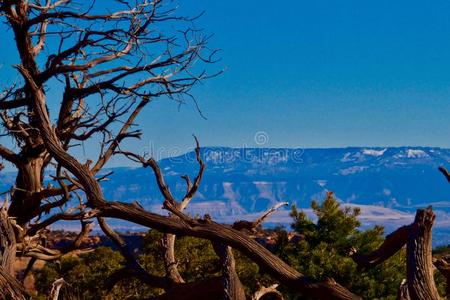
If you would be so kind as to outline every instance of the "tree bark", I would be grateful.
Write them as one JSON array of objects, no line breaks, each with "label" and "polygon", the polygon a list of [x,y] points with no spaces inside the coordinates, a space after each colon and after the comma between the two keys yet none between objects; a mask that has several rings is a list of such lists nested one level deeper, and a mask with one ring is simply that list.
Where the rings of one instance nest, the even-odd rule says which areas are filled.
[{"label": "tree bark", "polygon": [[105,202],[102,189],[87,166],[83,165],[63,149],[52,127],[46,106],[45,95],[42,86],[38,86],[29,71],[23,66],[17,66],[33,93],[31,100],[34,112],[39,119],[39,130],[48,151],[55,160],[75,176],[84,189],[89,206],[100,211],[103,217],[119,218],[162,231],[162,232],[186,234],[215,241],[221,242],[241,250],[257,263],[266,268],[279,280],[302,294],[317,299],[361,299],[334,281],[318,282],[308,278],[291,267],[249,237],[230,228],[212,222],[201,224],[197,222],[194,226],[187,224],[180,220],[154,214],[136,206],[118,202]]},{"label": "tree bark", "polygon": [[[406,244],[407,281],[400,286],[398,299],[404,299],[406,296],[413,300],[435,300],[440,299],[434,280],[433,272],[434,273],[432,257],[432,227],[434,222],[435,216],[430,205],[427,209],[421,209],[417,210],[414,222],[409,225],[401,227],[388,236],[380,247],[367,255],[360,255],[355,252],[351,254],[358,266],[367,268],[376,266],[389,258],[402,248]],[[407,287],[407,294],[404,287]]]},{"label": "tree bark", "polygon": [[433,274],[434,272],[432,258],[432,227],[435,219],[435,215],[433,212],[431,206],[426,209],[417,211],[414,223],[413,223],[409,232],[407,246],[407,282],[409,295],[411,299],[415,300],[417,299],[436,300],[440,299],[435,283]]},{"label": "tree bark", "polygon": [[12,275],[14,274],[14,263],[16,255],[16,242],[14,229],[8,216],[7,212],[6,207],[0,208],[0,262],[2,267],[4,271]]},{"label": "tree bark", "polygon": [[7,272],[4,268],[0,266],[0,299],[13,300],[26,300],[30,299],[25,290],[22,284],[13,276]]},{"label": "tree bark", "polygon": [[397,300],[411,300],[411,299],[409,295],[407,282],[404,278],[401,283],[398,290],[397,296]]},{"label": "tree bark", "polygon": [[109,202],[108,205],[102,208],[101,215],[105,217],[117,218],[130,221],[163,232],[170,232],[175,234],[186,235],[207,239],[212,241],[221,242],[241,251],[252,260],[282,283],[290,287],[299,293],[314,299],[361,299],[359,296],[355,295],[334,281],[330,280],[323,282],[319,282],[306,277],[293,268],[288,265],[264,247],[245,234],[234,229],[228,226],[222,225],[211,221],[207,222],[204,221],[193,224],[187,224],[181,220],[160,215],[149,212],[130,204],[115,202]]},{"label": "tree bark", "polygon": [[177,263],[175,255],[175,244],[176,236],[173,234],[164,234],[163,238],[164,254],[164,261],[166,273],[170,280],[176,283],[183,283],[185,282],[178,270]]},{"label": "tree bark", "polygon": [[34,193],[39,193],[42,189],[44,173],[44,159],[41,155],[37,157],[23,159],[25,160],[17,164],[18,173],[16,178],[15,189],[12,194],[10,207],[8,212],[10,216],[16,218],[16,223],[22,226],[28,222],[34,217],[33,213],[39,208],[41,201],[40,197],[36,197]]},{"label": "tree bark", "polygon": [[446,279],[446,297],[450,299],[450,256],[446,255],[434,261],[434,265],[439,271]]},{"label": "tree bark", "polygon": [[387,236],[380,247],[368,254],[364,255],[359,254],[356,249],[352,249],[350,255],[357,264],[359,269],[368,269],[377,265],[383,262],[388,259],[404,247],[407,242],[408,237],[408,233],[412,225],[407,225],[399,228]]},{"label": "tree bark", "polygon": [[52,288],[49,295],[48,300],[58,300],[61,288],[66,283],[63,278],[58,278],[60,279],[55,280],[52,285]]},{"label": "tree bark", "polygon": [[268,287],[262,287],[257,291],[253,294],[251,300],[259,300],[266,296],[270,294],[272,297],[273,298],[277,300],[284,300],[284,298],[282,294],[277,290],[278,284],[274,284]]},{"label": "tree bark", "polygon": [[10,219],[8,216],[6,207],[0,208],[0,291],[1,299],[11,299],[16,300],[29,299],[29,298],[22,284],[14,277],[14,263],[16,255],[16,242],[14,229]]},{"label": "tree bark", "polygon": [[213,243],[214,249],[217,255],[219,256],[222,267],[222,276],[223,288],[224,294],[222,300],[245,300],[246,298],[244,289],[236,271],[235,264],[235,259],[231,247],[221,243]]}]

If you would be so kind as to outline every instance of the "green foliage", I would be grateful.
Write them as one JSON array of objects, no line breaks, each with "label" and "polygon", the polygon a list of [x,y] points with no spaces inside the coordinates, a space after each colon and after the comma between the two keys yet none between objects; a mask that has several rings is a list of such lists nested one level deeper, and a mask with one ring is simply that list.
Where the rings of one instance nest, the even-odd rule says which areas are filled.
[{"label": "green foliage", "polygon": [[[180,237],[176,240],[175,256],[177,259],[179,272],[186,281],[193,281],[207,278],[218,274],[219,270],[218,259],[209,241],[186,236]],[[165,272],[163,261],[163,250],[161,242],[163,234],[155,230],[151,230],[144,239],[143,248],[143,254],[140,258],[142,263],[146,269],[151,270],[153,274],[164,276]]]},{"label": "green foliage", "polygon": [[[440,295],[445,295],[446,293],[446,278],[440,273],[442,272],[435,272],[434,275],[435,280],[437,285],[438,291]],[[448,256],[450,253],[450,245],[445,245],[447,246],[439,246],[434,249],[433,250],[433,257],[437,259],[441,258],[444,256]],[[448,296],[447,299],[449,298]]]},{"label": "green foliage", "polygon": [[[362,254],[374,249],[383,242],[383,228],[379,226],[363,231],[358,230],[360,223],[358,219],[361,210],[356,208],[352,209],[347,207],[343,208],[330,192],[321,204],[315,201],[312,202],[311,207],[317,219],[316,223],[307,217],[304,212],[299,210],[294,206],[291,213],[293,220],[292,229],[301,236],[300,242],[292,243],[288,242],[288,232],[279,229],[277,245],[275,252],[302,273],[317,280],[323,280],[327,277],[331,277],[365,299],[395,299],[398,287],[401,281],[406,276],[404,251],[402,251],[381,265],[370,270],[358,270],[356,265],[348,255],[352,247],[356,248]],[[296,298],[287,290],[288,300]]]},{"label": "green foliage", "polygon": [[123,267],[123,258],[119,253],[106,247],[99,247],[92,252],[80,257],[72,256],[62,258],[60,261],[47,263],[42,269],[35,272],[36,284],[39,293],[44,295],[48,294],[51,289],[52,283],[57,279],[62,277],[70,285],[64,289],[66,293],[78,299],[109,299],[122,294],[119,287],[114,288],[112,292],[108,293],[106,287],[106,279],[115,271]]},{"label": "green foliage", "polygon": [[[34,273],[39,294],[43,300],[50,290],[53,282],[57,279],[62,277],[71,285],[65,289],[66,299],[69,295],[79,299],[141,299],[163,294],[163,290],[144,285],[135,279],[126,279],[117,284],[111,292],[107,290],[106,283],[109,276],[115,271],[123,267],[123,259],[119,252],[101,246],[93,252],[79,257],[64,257],[59,262],[48,263],[40,270]],[[176,255],[178,262],[178,268],[185,281],[191,282],[216,276],[220,276],[220,269],[219,260],[214,251],[211,243],[207,240],[184,236],[176,239]],[[143,267],[153,275],[164,276],[165,272],[161,240],[163,235],[155,230],[151,230],[144,238],[142,253],[138,258]],[[267,276],[258,275],[259,269],[257,265],[235,250],[237,272],[249,295],[257,289],[257,283],[270,284],[274,281]]]},{"label": "green foliage", "polygon": [[[177,259],[179,272],[185,281],[191,282],[216,276],[220,276],[220,268],[219,259],[215,253],[210,241],[187,236],[177,237],[176,243],[175,256]],[[157,273],[159,275],[164,276],[163,254],[161,240],[163,235],[155,230],[151,230],[146,236],[144,240],[144,253],[141,257],[141,261],[147,270],[152,270],[153,274]],[[236,270],[241,281],[244,285],[247,293],[249,294],[256,291],[258,282],[262,284],[274,283],[268,276],[259,275],[259,267],[237,250],[233,251],[236,261]]]},{"label": "green foliage", "polygon": [[[322,203],[312,202],[311,207],[315,217],[313,221],[305,213],[294,206],[291,213],[293,219],[292,228],[298,238],[292,240],[292,234],[281,228],[270,230],[276,237],[275,244],[270,246],[274,253],[307,276],[319,280],[331,277],[344,286],[365,299],[395,299],[400,282],[405,276],[405,250],[401,251],[382,264],[370,270],[359,270],[348,254],[353,247],[363,254],[376,249],[383,241],[383,227],[378,226],[365,230],[361,230],[358,218],[360,214],[359,209],[342,207],[330,192]],[[115,271],[123,267],[123,260],[120,254],[108,248],[98,248],[92,253],[78,257],[63,258],[59,263],[49,263],[41,270],[36,273],[37,285],[40,293],[47,294],[54,280],[63,277],[70,285],[70,291],[79,299],[139,299],[160,295],[162,290],[144,285],[133,279],[127,279],[116,285],[112,291],[107,291],[105,281]],[[176,254],[179,270],[183,278],[188,282],[200,280],[220,275],[219,261],[209,241],[191,237],[181,236],[176,239]],[[161,239],[162,234],[152,229],[144,238],[142,252],[138,259],[145,269],[154,275],[165,276]],[[236,262],[237,271],[248,295],[252,294],[260,284],[267,286],[275,282],[267,275],[261,275],[258,266],[239,252],[234,250]],[[300,299],[293,292],[282,287],[286,299]],[[443,279],[437,275],[438,286],[441,291],[444,287]]]},{"label": "green foliage", "polygon": [[351,209],[350,207],[341,208],[339,204],[333,197],[332,193],[328,193],[326,198],[320,206],[316,201],[312,201],[311,207],[318,219],[316,224],[311,220],[309,220],[305,213],[301,211],[299,213],[294,205],[292,209],[291,215],[294,221],[292,225],[293,230],[304,235],[310,246],[315,247],[321,243],[332,244],[337,250],[342,251],[349,247],[349,237],[354,235],[361,224],[357,218],[360,213],[360,209],[358,208]]}]

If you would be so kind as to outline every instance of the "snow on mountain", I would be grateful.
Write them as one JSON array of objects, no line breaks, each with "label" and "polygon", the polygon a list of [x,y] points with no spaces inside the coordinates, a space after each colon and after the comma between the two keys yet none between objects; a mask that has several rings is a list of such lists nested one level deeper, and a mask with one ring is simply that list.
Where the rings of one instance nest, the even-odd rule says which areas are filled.
[{"label": "snow on mountain", "polygon": [[417,149],[407,149],[406,152],[406,156],[409,158],[413,158],[428,157],[428,155],[425,151]]},{"label": "snow on mountain", "polygon": [[[394,154],[394,158],[400,159],[405,158],[427,158],[431,156],[424,150],[422,149],[402,149],[404,150],[400,151],[395,155]],[[429,152],[434,154],[435,152],[430,149]]]},{"label": "snow on mountain", "polygon": [[[286,201],[305,209],[309,208],[312,199],[322,200],[328,190],[333,191],[338,199],[346,204],[371,206],[371,215],[380,217],[362,220],[368,224],[392,225],[395,218],[405,219],[397,214],[392,214],[392,210],[406,214],[414,214],[415,209],[437,202],[438,215],[437,224],[450,230],[450,186],[442,177],[437,168],[442,165],[450,166],[450,149],[419,147],[357,147],[324,149],[250,148],[205,147],[201,149],[201,155],[206,164],[206,169],[200,186],[195,197],[190,205],[191,213],[195,215],[209,214],[214,218],[235,220],[236,215],[258,214],[272,206],[277,202]],[[102,182],[106,199],[130,202],[137,201],[146,208],[160,212],[162,198],[150,169],[136,168],[114,168],[109,181]],[[180,198],[184,195],[186,186],[180,175],[187,174],[193,179],[199,170],[194,151],[179,156],[159,161],[166,183],[176,197]],[[14,183],[14,173],[1,172],[0,177],[0,188],[7,191]],[[438,216],[448,216],[444,224]],[[382,217],[389,214],[392,218]]]},{"label": "snow on mountain", "polygon": [[[290,201],[307,208],[312,198],[321,198],[327,190],[332,190],[342,201],[357,204],[370,205],[374,204],[410,212],[415,203],[434,202],[450,200],[450,189],[437,170],[439,165],[450,165],[450,149],[416,147],[358,148],[305,149],[237,148],[213,147],[201,149],[201,154],[206,164],[206,171],[195,201],[222,201],[229,204],[238,203],[242,209],[248,213],[265,210],[278,201]],[[140,201],[144,206],[159,203],[161,199],[160,193],[152,182],[153,177],[149,170],[139,168],[117,170],[110,180],[103,183],[108,199],[127,201]],[[159,162],[166,177],[166,181],[174,192],[181,197],[185,191],[184,183],[180,178],[180,174],[189,174],[193,179],[198,169],[193,152],[173,158],[164,159]]]},{"label": "snow on mountain", "polygon": [[386,148],[382,150],[370,149],[364,149],[363,148],[362,153],[366,155],[377,156],[375,157],[381,156],[386,152],[387,148]]}]

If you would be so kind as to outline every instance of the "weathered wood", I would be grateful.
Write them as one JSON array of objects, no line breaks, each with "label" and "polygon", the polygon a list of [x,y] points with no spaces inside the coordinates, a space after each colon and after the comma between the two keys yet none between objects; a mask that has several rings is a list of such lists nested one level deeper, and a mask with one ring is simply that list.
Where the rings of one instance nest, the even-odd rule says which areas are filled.
[{"label": "weathered wood", "polygon": [[288,265],[275,255],[247,235],[234,229],[230,226],[218,224],[211,221],[206,221],[199,220],[192,224],[188,224],[182,220],[175,219],[149,212],[130,204],[115,202],[110,202],[108,206],[102,209],[101,216],[127,220],[163,232],[170,232],[175,234],[186,235],[202,238],[226,244],[242,252],[282,283],[290,287],[297,292],[315,299],[361,299],[345,288],[331,280],[320,282],[310,279]]},{"label": "weathered wood", "polygon": [[270,294],[274,299],[279,300],[284,300],[284,298],[282,294],[277,290],[278,284],[273,284],[273,285],[266,287],[262,287],[257,291],[253,294],[251,300],[259,300],[266,296]]},{"label": "weathered wood", "polygon": [[[432,258],[432,228],[435,218],[432,208],[428,207],[427,209],[421,209],[417,210],[414,222],[409,225],[401,227],[388,236],[382,245],[377,249],[366,255],[359,255],[353,251],[352,256],[355,261],[359,266],[367,268],[374,267],[389,258],[397,252],[406,244],[406,254],[407,276],[406,283],[403,283],[399,290],[399,297],[401,293],[404,297],[408,297],[413,300],[435,300],[440,299],[434,280],[434,270]],[[407,294],[404,289],[407,287]]]},{"label": "weathered wood", "polygon": [[42,197],[39,197],[39,193],[42,190],[44,166],[44,160],[41,149],[41,153],[36,157],[24,157],[20,162],[16,164],[18,171],[16,178],[15,187],[11,199],[11,204],[8,211],[9,215],[15,218],[17,223],[22,226],[28,222],[34,217],[33,212],[38,209],[41,203]]},{"label": "weathered wood", "polygon": [[176,235],[172,234],[165,233],[162,239],[162,242],[164,250],[164,262],[166,273],[168,277],[172,282],[181,283],[185,282],[178,270],[178,263],[175,256],[175,247]]},{"label": "weathered wood", "polygon": [[[72,47],[62,52],[57,52],[47,62],[44,71],[40,72],[35,55],[41,48],[41,43],[34,46],[28,31],[30,27],[51,19],[51,14],[40,14],[29,19],[29,7],[26,1],[17,1],[13,3],[8,1],[2,7],[14,35],[21,62],[17,67],[25,82],[23,89],[28,104],[27,108],[32,118],[30,125],[33,133],[41,140],[52,159],[74,176],[74,182],[84,190],[89,207],[98,210],[101,217],[114,217],[130,221],[168,233],[190,235],[211,240],[240,250],[265,269],[281,282],[291,287],[304,296],[316,299],[358,299],[360,298],[332,280],[320,282],[308,278],[291,267],[248,236],[230,227],[203,220],[199,221],[187,222],[182,213],[178,214],[179,219],[150,213],[137,206],[116,202],[106,202],[101,188],[88,164],[81,163],[67,151],[71,138],[64,139],[65,131],[69,130],[69,135],[76,140],[89,139],[91,133],[110,133],[105,128],[112,119],[88,129],[84,134],[78,135],[74,132],[78,127],[67,124],[67,128],[60,128],[66,125],[65,121],[59,123],[64,125],[53,124],[47,106],[45,91],[45,83],[52,78],[66,74],[66,85],[63,102],[69,98],[80,99],[94,95],[104,95],[110,92],[123,97],[134,95],[148,99],[153,96],[178,94],[184,92],[188,93],[194,83],[198,82],[203,76],[193,75],[188,69],[194,60],[208,61],[209,57],[201,56],[199,52],[204,45],[202,40],[194,46],[189,43],[188,47],[177,55],[149,65],[127,66],[109,69],[103,65],[107,62],[115,62],[116,65],[132,51],[136,45],[143,47],[147,33],[147,28],[154,18],[147,18],[152,11],[142,12],[143,20],[139,19],[139,10],[120,14],[124,18],[129,18],[131,30],[126,33],[121,47],[107,51],[104,55],[96,54],[92,58],[88,50],[83,49],[91,40],[81,39]],[[158,76],[143,79],[126,86],[122,84],[143,73],[148,75],[151,68],[163,68],[164,77]],[[110,20],[110,16],[92,16],[71,11],[70,18],[86,20]],[[79,72],[74,77],[87,75],[86,82],[96,82],[87,86],[77,85],[78,80],[72,80],[70,75]],[[118,41],[122,36],[117,36],[112,32],[98,40],[114,41]],[[111,143],[119,143],[124,136],[139,136],[139,134],[128,132],[114,138]],[[171,201],[167,186],[159,185],[166,201]],[[77,62],[76,53],[84,51],[83,59]],[[185,77],[175,71],[169,72],[173,66],[175,70],[186,71]],[[82,29],[82,35],[89,39],[89,30]],[[162,90],[160,94],[147,94],[153,90]],[[111,76],[106,80],[101,79],[102,74]],[[69,111],[72,105],[68,105],[63,111]],[[63,20],[66,16],[62,14],[57,17]],[[113,112],[106,112],[118,116],[117,111]],[[151,84],[154,88],[145,88]],[[69,57],[70,63],[65,64]],[[189,193],[185,198],[191,198]],[[97,31],[96,35],[103,34]]]},{"label": "weathered wood", "polygon": [[445,297],[450,298],[450,256],[446,254],[446,256],[440,258],[433,261],[434,265],[445,278],[446,280],[446,293]]},{"label": "weathered wood", "polygon": [[60,291],[63,285],[66,284],[65,280],[62,278],[58,278],[60,279],[55,280],[52,285],[52,288],[49,295],[48,300],[58,300],[59,298]]},{"label": "weathered wood", "polygon": [[434,273],[432,259],[432,227],[435,219],[435,215],[433,212],[431,206],[426,209],[419,209],[416,214],[415,220],[411,227],[408,235],[407,250],[407,282],[409,295],[412,300],[436,300],[440,299],[435,283],[433,273]]},{"label": "weathered wood", "polygon": [[411,300],[410,296],[409,295],[407,282],[404,278],[400,284],[397,295],[397,300]]},{"label": "weathered wood", "polygon": [[391,257],[401,249],[407,243],[408,235],[411,225],[407,225],[399,228],[387,236],[381,245],[376,249],[368,254],[364,255],[359,254],[356,249],[352,249],[350,253],[351,258],[357,263],[359,269],[368,269],[380,264]]},{"label": "weathered wood", "polygon": [[13,300],[26,300],[30,299],[21,283],[1,266],[0,267],[0,299]]},{"label": "weathered wood", "polygon": [[3,298],[16,300],[29,299],[29,298],[22,284],[15,278],[14,267],[13,265],[16,257],[16,242],[14,230],[11,220],[8,216],[6,207],[5,206],[0,209],[0,294]]},{"label": "weathered wood", "polygon": [[5,206],[0,209],[0,264],[6,272],[13,276],[14,272],[14,268],[13,266],[16,255],[16,248],[17,250],[15,234],[13,226],[9,217]]},{"label": "weathered wood", "polygon": [[216,253],[219,256],[222,268],[222,276],[223,288],[224,294],[222,300],[245,300],[246,298],[244,289],[236,271],[235,260],[234,255],[232,249],[228,246],[221,243],[213,243],[213,246]]}]

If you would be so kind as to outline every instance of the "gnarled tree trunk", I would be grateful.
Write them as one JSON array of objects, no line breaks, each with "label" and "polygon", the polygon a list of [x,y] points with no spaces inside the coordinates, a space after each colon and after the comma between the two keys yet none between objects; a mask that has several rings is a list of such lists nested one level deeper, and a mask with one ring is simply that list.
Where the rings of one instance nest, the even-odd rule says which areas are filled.
[{"label": "gnarled tree trunk", "polygon": [[435,216],[430,206],[426,209],[417,211],[414,223],[410,227],[407,244],[407,282],[409,295],[411,299],[423,299],[436,300],[440,299],[435,283],[433,274],[432,249],[432,228]]},{"label": "gnarled tree trunk", "polygon": [[368,268],[373,267],[385,261],[401,249],[406,243],[407,249],[407,276],[406,283],[402,282],[399,290],[398,299],[427,300],[436,300],[440,299],[434,280],[433,272],[434,272],[432,257],[432,227],[434,222],[435,216],[430,205],[427,209],[421,209],[417,210],[414,222],[409,225],[401,227],[386,237],[386,239],[380,247],[367,255],[361,255],[355,252],[351,253],[352,257],[360,268]]},{"label": "gnarled tree trunk", "polygon": [[35,157],[29,158],[25,158],[17,164],[18,173],[16,178],[15,189],[12,194],[11,203],[9,210],[9,215],[16,218],[17,223],[22,226],[28,222],[34,217],[33,212],[40,207],[41,199],[36,195],[42,190],[44,165],[44,158],[42,154]]},{"label": "gnarled tree trunk", "polygon": [[177,266],[178,264],[175,257],[175,244],[176,236],[173,234],[164,234],[163,239],[163,244],[165,249],[164,254],[164,262],[167,276],[171,279],[170,280],[176,283],[183,283],[185,282],[178,270]]},{"label": "gnarled tree trunk", "polygon": [[1,299],[7,299],[20,300],[29,298],[20,282],[14,277],[14,263],[16,256],[16,240],[13,226],[7,212],[6,207],[0,208],[0,293]]},{"label": "gnarled tree trunk", "polygon": [[222,267],[222,278],[224,293],[224,300],[245,300],[246,298],[244,289],[236,271],[235,264],[235,260],[232,248],[222,243],[215,242],[213,246],[216,253],[219,256]]},{"label": "gnarled tree trunk", "polygon": [[406,281],[404,278],[401,283],[398,290],[397,296],[397,300],[409,300],[411,299],[409,295],[408,288],[408,286]]}]

